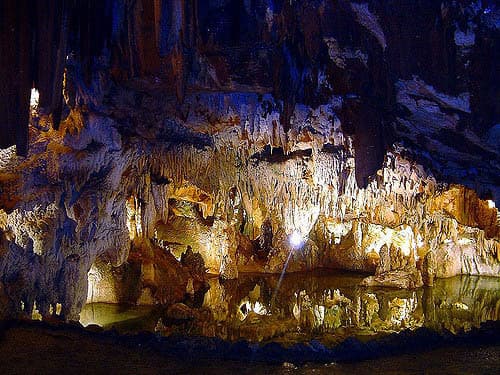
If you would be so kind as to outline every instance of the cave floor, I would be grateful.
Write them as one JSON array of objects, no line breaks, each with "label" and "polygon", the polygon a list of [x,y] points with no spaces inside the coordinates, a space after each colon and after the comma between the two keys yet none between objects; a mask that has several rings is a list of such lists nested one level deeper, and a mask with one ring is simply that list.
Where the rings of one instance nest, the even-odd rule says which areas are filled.
[{"label": "cave floor", "polygon": [[492,374],[500,372],[500,345],[484,346],[463,346],[447,347],[416,354],[409,354],[353,363],[321,364],[308,364],[298,367],[290,365],[271,365],[263,363],[216,360],[201,360],[183,361],[167,355],[162,355],[145,347],[125,345],[112,338],[89,336],[84,330],[59,327],[55,329],[48,326],[37,326],[22,323],[5,330],[0,341],[0,373],[4,375],[17,374],[154,374],[166,373],[171,374],[225,374],[240,373],[263,374],[277,373],[362,374],[423,374]]}]

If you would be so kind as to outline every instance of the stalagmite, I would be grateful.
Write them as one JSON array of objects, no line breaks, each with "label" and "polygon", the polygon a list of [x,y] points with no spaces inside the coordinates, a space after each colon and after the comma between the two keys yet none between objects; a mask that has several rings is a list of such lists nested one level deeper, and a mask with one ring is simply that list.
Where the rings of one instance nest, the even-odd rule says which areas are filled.
[{"label": "stalagmite", "polygon": [[[500,276],[500,226],[498,205],[498,155],[490,99],[495,94],[481,91],[494,67],[476,73],[478,83],[459,82],[448,69],[449,82],[441,82],[441,69],[433,67],[429,74],[417,70],[431,59],[422,52],[402,67],[399,57],[417,49],[407,35],[393,35],[401,26],[388,7],[346,2],[348,7],[329,2],[307,7],[291,0],[275,7],[272,2],[174,1],[40,1],[34,11],[37,28],[26,15],[30,1],[21,1],[17,9],[10,0],[0,6],[1,33],[0,76],[16,76],[16,80],[0,82],[0,145],[2,149],[0,156],[0,314],[10,317],[29,313],[36,306],[44,319],[60,304],[62,319],[76,320],[84,302],[123,302],[137,304],[173,304],[172,316],[193,313],[181,303],[207,289],[207,273],[230,281],[247,272],[276,273],[332,268],[371,273],[362,284],[415,289],[458,274]],[[336,327],[345,320],[371,324],[382,303],[375,295],[365,294],[353,301],[334,290],[325,305],[299,290],[294,311],[298,324],[314,329],[326,323]],[[483,37],[478,54],[489,48],[493,27],[480,13],[472,20],[482,32],[436,29],[441,22],[429,22],[435,33],[456,36],[450,51],[463,53]],[[392,315],[383,324],[398,326],[415,310],[415,296],[386,303]],[[240,323],[243,330],[267,310],[250,298],[240,302],[247,310]],[[28,106],[33,83],[40,95],[38,106]],[[475,12],[452,5],[461,18]],[[206,298],[220,300],[220,284]],[[421,25],[414,30],[427,35],[427,25]],[[301,246],[289,242],[295,233]],[[339,310],[343,305],[354,305],[350,311]],[[449,66],[437,58],[432,63]],[[303,18],[319,22],[297,22]]]}]

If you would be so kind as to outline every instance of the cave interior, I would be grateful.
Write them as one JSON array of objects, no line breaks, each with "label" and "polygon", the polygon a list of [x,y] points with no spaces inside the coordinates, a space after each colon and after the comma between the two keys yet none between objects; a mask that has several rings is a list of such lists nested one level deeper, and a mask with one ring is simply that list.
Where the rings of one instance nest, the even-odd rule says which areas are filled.
[{"label": "cave interior", "polygon": [[[197,321],[201,333],[229,340],[305,340],[289,329],[300,325],[302,332],[325,333],[330,344],[344,325],[381,331],[441,324],[453,332],[500,316],[500,163],[500,8],[495,1],[363,0],[7,0],[0,2],[0,318],[96,322],[89,318],[89,306],[100,306],[104,319],[112,304],[156,311],[152,329],[165,335],[186,330],[186,321]],[[336,288],[320,278],[307,284],[304,280],[316,272],[335,278]],[[229,328],[217,330],[222,320]]]}]

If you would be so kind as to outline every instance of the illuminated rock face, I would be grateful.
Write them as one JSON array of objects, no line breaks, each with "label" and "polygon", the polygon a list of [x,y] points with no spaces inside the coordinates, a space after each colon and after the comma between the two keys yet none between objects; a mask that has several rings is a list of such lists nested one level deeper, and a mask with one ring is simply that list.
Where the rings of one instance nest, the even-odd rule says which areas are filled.
[{"label": "illuminated rock face", "polygon": [[[50,305],[61,303],[63,316],[74,318],[85,301],[130,302],[147,304],[176,302],[205,288],[204,269],[228,279],[238,277],[239,272],[281,272],[286,262],[288,272],[328,267],[375,273],[365,284],[412,288],[431,283],[434,278],[461,274],[500,275],[498,212],[491,202],[481,200],[470,190],[461,186],[440,184],[420,166],[404,157],[405,150],[397,145],[386,154],[384,165],[363,189],[356,184],[355,148],[333,118],[335,105],[322,106],[314,111],[296,106],[292,128],[286,135],[276,120],[272,98],[259,99],[256,95],[208,94],[184,105],[199,109],[184,121],[174,116],[166,119],[173,134],[162,134],[164,126],[137,128],[138,135],[126,136],[112,118],[73,112],[58,132],[45,133],[33,129],[33,144],[28,159],[18,159],[11,150],[2,152],[2,175],[7,182],[2,193],[3,202],[17,201],[11,208],[2,210],[2,298],[10,303],[8,313],[18,310],[22,300],[26,312],[35,304],[43,316],[49,314]],[[211,117],[212,128],[207,126],[203,103],[224,102]],[[291,246],[289,236],[294,232],[305,238],[302,246]],[[200,258],[188,264],[182,258],[188,247]],[[127,112],[120,102],[115,109]],[[133,108],[138,117],[142,109]]]},{"label": "illuminated rock face", "polygon": [[[76,30],[92,30],[92,39],[102,30],[108,30],[91,51],[79,45],[65,60],[63,120],[56,131],[57,114],[47,102],[49,87],[40,87],[40,114],[32,108],[28,157],[19,159],[12,148],[0,151],[0,314],[7,316],[30,313],[35,305],[44,317],[59,303],[64,319],[75,319],[85,301],[128,302],[146,304],[179,302],[206,289],[203,270],[234,280],[243,272],[293,272],[328,267],[372,273],[363,284],[414,288],[441,278],[461,274],[500,275],[499,215],[492,201],[479,199],[471,186],[483,197],[499,200],[495,107],[495,85],[488,80],[498,60],[477,60],[496,45],[496,13],[471,3],[464,7],[421,0],[395,4],[379,1],[360,3],[345,1],[312,3],[261,1],[236,9],[229,2],[203,1],[192,7],[175,6],[155,7],[163,1],[143,2],[114,10],[112,29],[108,29],[105,13],[78,1],[90,22],[103,21],[95,28],[77,22]],[[301,246],[288,243],[293,232],[303,239]],[[9,146],[18,132],[8,128],[10,136],[0,143]],[[458,29],[456,24],[472,25],[482,32]],[[168,12],[168,26],[158,23]],[[109,45],[114,52],[102,51],[101,45]]]}]

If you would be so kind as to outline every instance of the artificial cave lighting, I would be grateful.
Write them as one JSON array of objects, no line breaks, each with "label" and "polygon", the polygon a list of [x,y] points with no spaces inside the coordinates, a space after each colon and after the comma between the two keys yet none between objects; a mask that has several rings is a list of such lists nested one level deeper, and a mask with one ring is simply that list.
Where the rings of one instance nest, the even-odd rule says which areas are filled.
[{"label": "artificial cave lighting", "polygon": [[126,213],[127,221],[126,223],[129,234],[130,239],[132,240],[134,239],[137,232],[137,229],[135,220],[136,216],[135,207],[135,200],[133,196],[131,196],[126,202]]},{"label": "artificial cave lighting", "polygon": [[95,264],[93,264],[88,272],[88,276],[87,299],[90,303],[97,302],[96,297],[99,291],[100,283],[102,279],[102,275],[97,268]]},{"label": "artificial cave lighting", "polygon": [[[241,360],[286,362],[285,370],[314,360],[343,364],[342,352],[361,360],[377,348],[411,337],[423,348],[428,337],[442,337],[448,345],[459,331],[472,340],[500,331],[500,214],[497,206],[500,195],[500,121],[497,102],[498,36],[500,9],[490,0],[384,2],[380,0],[306,1],[120,0],[44,2],[28,0],[4,0],[0,10],[0,127],[0,356],[8,366],[16,366],[2,345],[17,334],[3,334],[3,330],[22,328],[42,335],[56,323],[63,333],[70,321],[115,329],[121,343],[124,332],[137,341],[126,350],[140,352],[144,347],[195,358]],[[87,343],[99,345],[106,334],[91,325]],[[197,360],[189,372],[204,372]],[[31,318],[46,322],[32,327]],[[103,361],[74,360],[89,365]]]},{"label": "artificial cave lighting", "polygon": [[39,101],[39,92],[36,88],[32,88],[31,90],[30,99],[30,106],[32,110],[34,110],[38,107]]},{"label": "artificial cave lighting", "polygon": [[291,246],[296,249],[300,248],[303,244],[304,243],[304,239],[302,235],[297,231],[295,231],[291,233],[289,237],[289,241]]}]

